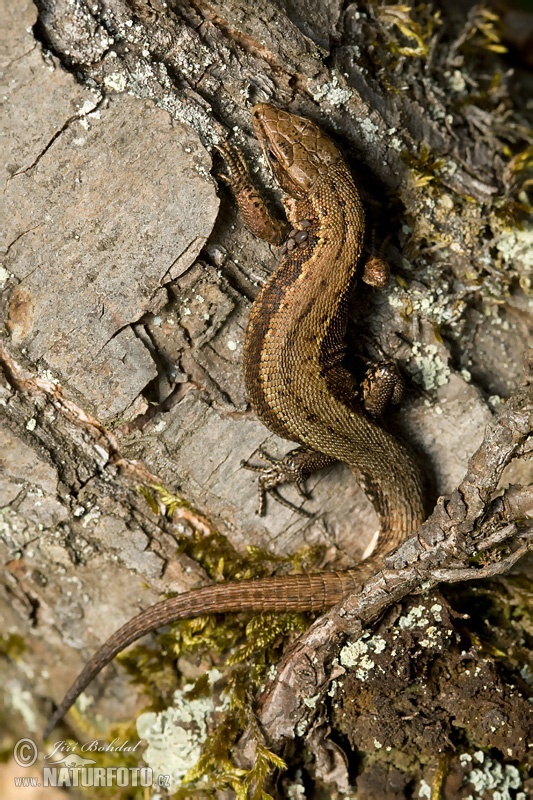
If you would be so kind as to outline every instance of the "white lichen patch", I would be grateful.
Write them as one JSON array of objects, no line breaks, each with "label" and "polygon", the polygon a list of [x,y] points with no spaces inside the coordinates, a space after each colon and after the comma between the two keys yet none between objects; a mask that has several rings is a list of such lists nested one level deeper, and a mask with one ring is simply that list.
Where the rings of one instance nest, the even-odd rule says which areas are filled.
[{"label": "white lichen patch", "polygon": [[[137,721],[138,736],[148,742],[148,746],[143,757],[147,764],[154,772],[155,776],[163,775],[168,777],[166,785],[171,792],[179,787],[184,776],[197,762],[201,754],[201,748],[207,737],[208,732],[207,723],[213,712],[224,710],[229,704],[229,698],[225,697],[217,705],[211,695],[189,700],[186,695],[194,684],[187,684],[183,689],[175,692],[173,705],[159,713],[149,712],[140,715]],[[212,670],[208,673],[210,685],[220,678],[220,671]]]},{"label": "white lichen patch", "polygon": [[124,91],[126,87],[127,83],[126,77],[123,73],[119,72],[115,72],[108,75],[104,77],[104,84],[107,89],[119,93]]},{"label": "white lichen patch", "polygon": [[504,401],[499,395],[490,395],[487,399],[488,404],[493,410],[497,411],[501,410],[501,406],[503,405]]},{"label": "white lichen patch", "polygon": [[441,638],[439,629],[435,626],[431,625],[426,628],[426,636],[422,639],[419,640],[419,645],[423,647],[433,647],[437,645]]},{"label": "white lichen patch", "polygon": [[[398,621],[398,629],[408,630],[417,629],[424,629],[424,636],[418,641],[421,647],[435,648],[442,645],[444,640],[448,640],[451,635],[449,631],[435,624],[442,622],[442,605],[438,603],[434,603],[429,609],[423,605],[415,606],[406,614],[401,616]],[[395,638],[400,637],[400,630],[395,631]]]},{"label": "white lichen patch", "polygon": [[11,558],[16,558],[20,557],[30,541],[34,540],[38,535],[38,526],[33,525],[30,521],[11,507],[7,506],[0,509],[0,540],[6,547]]},{"label": "white lichen patch", "polygon": [[450,294],[450,292],[442,287],[437,286],[422,290],[417,287],[411,294],[410,298],[413,312],[430,319],[438,325],[448,324],[461,317],[467,304],[462,300]]},{"label": "white lichen patch", "polygon": [[395,309],[401,309],[405,314],[408,307],[410,312],[411,308],[412,308],[407,293],[398,286],[394,286],[387,292],[387,300],[390,306]]},{"label": "white lichen patch", "polygon": [[503,262],[516,267],[516,261],[522,264],[525,273],[533,271],[533,226],[527,226],[522,229],[514,228],[509,231],[504,231],[495,243],[496,248]]},{"label": "white lichen patch", "polygon": [[100,100],[100,96],[94,92],[93,99],[85,99],[83,103],[79,109],[77,113],[81,117],[92,114],[95,110]]},{"label": "white lichen patch", "polygon": [[427,800],[431,800],[431,787],[423,778],[420,782],[420,785],[418,793],[418,798],[426,798]]},{"label": "white lichen patch", "polygon": [[34,732],[39,730],[39,725],[37,719],[34,698],[30,692],[22,688],[21,684],[17,680],[8,681],[6,686],[7,692],[6,696],[11,707],[20,713],[24,721],[25,726],[28,732]]},{"label": "white lichen patch", "polygon": [[452,72],[445,72],[444,74],[450,88],[454,92],[458,93],[462,93],[466,88],[466,83],[463,75],[460,70],[455,70]]},{"label": "white lichen patch", "polygon": [[366,642],[361,639],[359,639],[354,642],[345,645],[340,652],[339,658],[341,665],[350,668],[355,666],[358,662],[368,651],[368,646]]},{"label": "white lichen patch", "polygon": [[316,708],[318,702],[321,696],[322,695],[318,694],[316,695],[308,698],[304,698],[304,703],[308,708],[312,708],[312,709]]},{"label": "white lichen patch", "polygon": [[374,142],[376,140],[376,136],[378,132],[378,126],[368,117],[359,120],[359,125],[360,129],[363,134],[365,139],[370,143]]},{"label": "white lichen patch", "polygon": [[449,367],[441,358],[438,354],[439,348],[433,344],[426,344],[414,342],[411,353],[412,363],[415,368],[415,377],[420,384],[427,390],[435,389],[448,383],[449,377],[451,372]]},{"label": "white lichen patch", "polygon": [[[513,793],[522,786],[519,770],[514,765],[503,765],[480,751],[474,754],[475,760],[479,762],[479,752],[483,758],[482,766],[473,768],[465,777],[465,782],[474,786],[475,794],[468,795],[464,800],[484,800],[490,798],[494,800],[510,800],[514,797],[518,800],[527,800],[524,792]],[[459,757],[463,766],[468,766],[472,759],[467,753]]]},{"label": "white lichen patch", "polygon": [[354,642],[348,644],[343,647],[340,653],[339,658],[341,665],[354,670],[357,678],[362,681],[366,680],[370,672],[376,668],[383,672],[383,668],[375,663],[371,656],[371,653],[378,654],[384,651],[386,647],[386,641],[381,637],[377,635],[376,636],[367,638],[362,637]]},{"label": "white lichen patch", "polygon": [[422,605],[420,606],[413,606],[407,614],[400,617],[398,621],[398,626],[403,629],[409,629],[415,627],[425,627],[429,625],[429,619],[427,616],[427,608]]},{"label": "white lichen patch", "polygon": [[286,794],[287,800],[305,800],[307,796],[306,790],[303,781],[303,776],[301,770],[297,770],[294,781],[287,786],[286,790]]},{"label": "white lichen patch", "polygon": [[388,142],[389,147],[399,152],[403,150],[404,145],[400,137],[396,135],[398,130],[397,128],[392,127],[387,130]]},{"label": "white lichen patch", "polygon": [[[430,320],[440,327],[445,324],[449,325],[459,320],[464,312],[466,305],[464,300],[451,293],[444,287],[439,285],[423,287],[418,285],[407,292],[401,283],[396,285],[392,284],[387,293],[387,300],[390,306],[395,309],[400,309],[402,313],[408,316],[417,315]],[[413,271],[413,266],[407,259],[403,259],[402,264],[404,269],[409,272]]]},{"label": "white lichen patch", "polygon": [[354,93],[347,88],[340,85],[337,74],[332,69],[332,79],[328,82],[318,83],[313,86],[310,91],[314,100],[318,102],[326,102],[333,107],[338,107],[348,102]]},{"label": "white lichen patch", "polygon": [[364,681],[368,678],[369,673],[373,670],[375,666],[375,662],[368,656],[364,656],[360,659],[359,666],[355,670],[355,675],[359,680]]},{"label": "white lichen patch", "polygon": [[55,377],[51,371],[47,369],[38,369],[38,375],[50,383],[55,385],[59,385],[59,379]]},{"label": "white lichen patch", "polygon": [[96,504],[85,516],[81,524],[84,529],[86,529],[91,525],[95,525],[99,523],[102,513]]}]

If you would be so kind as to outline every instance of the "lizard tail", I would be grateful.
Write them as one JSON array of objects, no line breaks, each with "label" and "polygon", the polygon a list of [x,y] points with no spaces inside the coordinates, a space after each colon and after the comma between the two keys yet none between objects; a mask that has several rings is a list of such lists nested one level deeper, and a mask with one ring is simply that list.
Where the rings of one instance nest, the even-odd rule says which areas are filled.
[{"label": "lizard tail", "polygon": [[322,573],[302,575],[276,576],[257,580],[219,584],[196,589],[159,602],[144,610],[117,630],[87,663],[53,714],[43,734],[44,741],[48,738],[53,729],[96,675],[123,649],[151,631],[175,621],[191,617],[216,613],[243,611],[309,611],[322,610],[334,605],[360,584],[359,572],[357,568],[351,571]]}]

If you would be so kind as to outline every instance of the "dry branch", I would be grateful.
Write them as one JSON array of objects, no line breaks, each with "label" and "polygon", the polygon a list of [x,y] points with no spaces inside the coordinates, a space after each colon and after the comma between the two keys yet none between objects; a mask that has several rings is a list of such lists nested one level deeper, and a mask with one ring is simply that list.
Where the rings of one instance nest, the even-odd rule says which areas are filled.
[{"label": "dry branch", "polygon": [[[351,596],[319,619],[289,650],[278,667],[276,678],[261,696],[259,716],[269,739],[277,743],[285,737],[292,737],[306,729],[313,714],[309,701],[328,688],[332,660],[343,637],[360,637],[364,627],[370,625],[393,604],[413,592],[428,592],[439,583],[482,579],[506,572],[533,547],[532,526],[525,522],[533,500],[533,487],[513,487],[496,499],[492,499],[504,468],[529,441],[533,430],[533,400],[529,383],[509,399],[496,422],[486,432],[482,445],[469,461],[468,470],[462,482],[449,498],[440,497],[434,512],[418,531],[384,559],[386,568],[367,579],[360,592]],[[483,552],[485,554],[476,566],[470,566],[472,558]],[[505,541],[506,548],[499,547]]]}]

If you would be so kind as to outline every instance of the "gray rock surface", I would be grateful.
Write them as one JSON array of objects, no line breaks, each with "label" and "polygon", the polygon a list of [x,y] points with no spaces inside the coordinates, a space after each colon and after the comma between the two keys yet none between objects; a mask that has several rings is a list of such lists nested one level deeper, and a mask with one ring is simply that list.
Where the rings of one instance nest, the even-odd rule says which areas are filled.
[{"label": "gray rock surface", "polygon": [[7,165],[3,211],[5,267],[17,283],[8,303],[8,327],[13,342],[22,348],[29,359],[84,396],[103,420],[125,412],[158,372],[150,353],[131,327],[148,311],[155,311],[166,299],[165,285],[192,265],[211,230],[218,208],[215,186],[209,175],[210,159],[191,129],[170,120],[168,114],[124,94],[102,102],[60,68],[46,63],[28,33],[26,51],[8,66],[7,136],[1,161]]}]

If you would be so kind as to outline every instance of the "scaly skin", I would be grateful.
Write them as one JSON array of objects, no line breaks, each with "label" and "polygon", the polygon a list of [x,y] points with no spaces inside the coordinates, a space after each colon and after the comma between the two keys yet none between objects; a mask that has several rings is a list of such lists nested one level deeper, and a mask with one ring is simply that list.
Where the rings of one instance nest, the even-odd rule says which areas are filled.
[{"label": "scaly skin", "polygon": [[[298,443],[301,447],[270,472],[270,488],[292,480],[299,481],[313,470],[340,459],[349,465],[371,499],[381,522],[377,559],[417,529],[425,517],[420,475],[406,447],[382,428],[369,411],[382,407],[394,391],[388,379],[372,390],[367,399],[342,365],[347,308],[357,270],[367,282],[382,286],[387,277],[382,264],[376,258],[360,269],[365,220],[358,191],[338,148],[314,123],[265,104],[258,104],[253,111],[254,128],[282,191],[288,219],[299,232],[291,235],[293,249],[284,253],[280,266],[253,303],[244,349],[244,374],[249,399],[257,415],[268,428],[283,437]],[[120,628],[87,663],[46,727],[45,739],[94,677],[121,650],[150,631],[174,621],[196,615],[232,611],[284,611],[321,610],[333,605],[360,585],[366,569],[361,567],[343,572],[277,577],[205,587],[163,601],[145,610]],[[225,149],[235,195],[250,229],[277,244],[283,239],[284,225],[272,219],[251,184],[240,157]]]},{"label": "scaly skin", "polygon": [[[359,194],[350,172],[335,144],[311,122],[262,103],[254,108],[254,126],[277,179],[286,193],[290,193],[285,203],[288,219],[297,229],[301,220],[309,221],[307,240],[288,253],[254,302],[250,316],[243,356],[245,382],[250,402],[261,421],[274,432],[310,450],[310,462],[317,461],[316,452],[350,466],[373,503],[381,523],[378,552],[386,552],[419,527],[424,517],[423,489],[419,471],[406,447],[369,416],[352,375],[342,365],[348,303],[360,265],[364,233],[364,216]],[[363,278],[372,283],[381,283],[381,275],[363,270]],[[300,471],[304,474],[309,471],[300,462]]]}]

